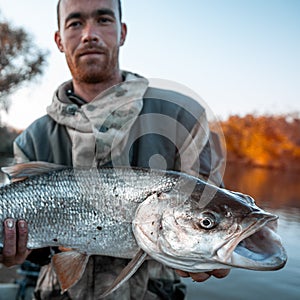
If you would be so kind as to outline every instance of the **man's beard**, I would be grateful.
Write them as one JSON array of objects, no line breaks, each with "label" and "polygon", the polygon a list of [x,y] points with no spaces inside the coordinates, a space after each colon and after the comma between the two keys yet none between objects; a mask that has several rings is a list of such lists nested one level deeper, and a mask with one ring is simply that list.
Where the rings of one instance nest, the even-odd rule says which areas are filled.
[{"label": "man's beard", "polygon": [[81,82],[89,84],[94,84],[102,82],[107,79],[108,75],[108,74],[101,65],[98,65],[94,63],[90,67],[86,66],[83,68],[79,66],[76,70],[76,72],[72,72],[73,78],[79,82]]},{"label": "man's beard", "polygon": [[110,57],[108,53],[104,54],[105,59],[101,61],[97,59],[91,59],[87,61],[82,61],[77,56],[75,65],[71,60],[66,57],[69,68],[71,72],[72,76],[76,81],[89,84],[94,84],[103,82],[111,80],[115,75],[119,67],[118,62],[118,50],[115,50]]}]

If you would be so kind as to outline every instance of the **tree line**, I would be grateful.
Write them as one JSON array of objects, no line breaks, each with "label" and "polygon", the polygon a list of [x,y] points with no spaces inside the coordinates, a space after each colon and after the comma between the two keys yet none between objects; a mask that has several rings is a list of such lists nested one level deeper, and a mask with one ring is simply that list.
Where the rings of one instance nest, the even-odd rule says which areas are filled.
[{"label": "tree line", "polygon": [[[227,159],[227,163],[236,163],[260,167],[275,168],[300,169],[300,117],[297,115],[262,115],[258,116],[251,114],[242,117],[237,115],[230,116],[227,120],[219,122],[221,126],[225,139],[225,144]],[[20,131],[7,127],[0,127],[0,153],[12,154],[12,145],[13,141],[20,132]]]},{"label": "tree line", "polygon": [[239,163],[261,167],[295,169],[300,169],[300,119],[298,113],[286,115],[264,115],[258,116],[250,114],[242,117],[237,115],[231,116],[225,121],[221,122],[221,126],[225,137],[227,153],[227,162]]}]

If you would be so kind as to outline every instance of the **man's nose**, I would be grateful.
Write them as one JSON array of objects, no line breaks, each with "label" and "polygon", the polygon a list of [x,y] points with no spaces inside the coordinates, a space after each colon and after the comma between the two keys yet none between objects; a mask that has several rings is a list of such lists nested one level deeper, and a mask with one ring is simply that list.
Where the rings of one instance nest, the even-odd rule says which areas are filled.
[{"label": "man's nose", "polygon": [[84,43],[91,42],[95,42],[95,43],[99,42],[100,38],[100,36],[98,32],[97,28],[94,24],[90,23],[87,23],[84,28],[83,31],[82,36],[82,40]]}]

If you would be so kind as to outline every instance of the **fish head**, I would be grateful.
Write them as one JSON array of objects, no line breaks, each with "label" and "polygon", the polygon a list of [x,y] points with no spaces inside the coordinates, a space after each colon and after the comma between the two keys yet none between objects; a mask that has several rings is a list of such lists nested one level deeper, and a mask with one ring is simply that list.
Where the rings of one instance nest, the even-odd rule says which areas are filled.
[{"label": "fish head", "polygon": [[[133,225],[133,230],[139,246],[153,258],[171,267],[190,272],[198,272],[221,268],[242,268],[256,270],[274,270],[282,268],[285,264],[287,259],[286,253],[276,230],[278,217],[258,207],[250,196],[211,186],[199,181],[196,185],[193,192],[183,201],[179,201],[181,191],[174,189],[166,193],[153,195],[139,206]],[[203,199],[203,193],[210,197],[209,201]]]}]

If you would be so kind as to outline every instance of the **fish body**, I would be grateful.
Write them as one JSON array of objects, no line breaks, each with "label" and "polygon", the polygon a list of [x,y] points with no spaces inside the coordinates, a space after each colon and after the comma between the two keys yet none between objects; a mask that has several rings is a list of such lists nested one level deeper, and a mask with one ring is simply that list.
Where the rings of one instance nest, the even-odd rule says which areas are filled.
[{"label": "fish body", "polygon": [[[61,246],[74,249],[88,254],[113,256],[127,258],[131,258],[139,250],[132,231],[131,226],[138,205],[150,195],[169,190],[176,182],[176,178],[166,177],[158,173],[149,172],[145,170],[137,170],[129,172],[125,169],[104,168],[100,169],[77,169],[67,168],[62,170],[38,176],[33,176],[23,181],[13,183],[0,188],[0,221],[3,222],[6,218],[21,219],[26,220],[29,228],[28,247],[32,249],[50,246]],[[0,243],[2,243],[2,231],[0,237]]]},{"label": "fish body", "polygon": [[[60,282],[64,291],[78,281],[90,255],[104,255],[125,258],[137,257],[141,248],[150,257],[170,267],[190,272],[198,272],[219,268],[231,268],[236,267],[257,270],[275,270],[283,267],[287,259],[285,251],[276,232],[276,216],[257,207],[250,196],[232,192],[210,185],[199,179],[182,173],[171,171],[157,171],[145,169],[113,168],[105,168],[77,169],[54,166],[49,172],[49,164],[36,162],[3,169],[15,178],[20,180],[0,188],[0,222],[8,218],[27,220],[29,230],[28,247],[32,249],[50,246],[61,246],[75,250],[53,258],[59,278],[59,273],[68,272],[70,265],[61,268],[65,261],[72,260],[83,266],[77,278],[66,283]],[[4,238],[0,231],[0,246]],[[141,264],[145,257],[138,259]],[[75,276],[70,272],[70,277]]]}]

